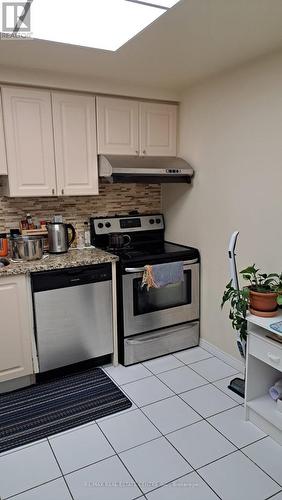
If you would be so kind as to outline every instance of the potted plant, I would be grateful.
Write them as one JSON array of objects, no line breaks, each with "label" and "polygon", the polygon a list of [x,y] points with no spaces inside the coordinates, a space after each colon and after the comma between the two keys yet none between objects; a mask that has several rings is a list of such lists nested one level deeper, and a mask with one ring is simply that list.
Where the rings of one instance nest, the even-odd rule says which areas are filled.
[{"label": "potted plant", "polygon": [[246,340],[247,334],[247,324],[246,315],[249,308],[250,312],[258,316],[269,317],[276,315],[277,305],[282,305],[282,274],[272,273],[268,275],[264,273],[259,273],[254,264],[241,271],[240,273],[244,279],[249,281],[249,285],[241,289],[237,289],[232,286],[232,279],[227,285],[222,300],[221,309],[226,302],[230,302],[230,310],[229,317],[232,322],[232,327],[237,331],[240,336],[241,340]]},{"label": "potted plant", "polygon": [[282,274],[273,273],[269,274],[263,273],[259,273],[259,269],[254,266],[250,266],[240,272],[243,278],[249,282],[248,290],[249,292],[249,308],[251,313],[258,316],[267,317],[276,316],[277,306],[282,304],[282,297],[281,293],[282,289]]}]

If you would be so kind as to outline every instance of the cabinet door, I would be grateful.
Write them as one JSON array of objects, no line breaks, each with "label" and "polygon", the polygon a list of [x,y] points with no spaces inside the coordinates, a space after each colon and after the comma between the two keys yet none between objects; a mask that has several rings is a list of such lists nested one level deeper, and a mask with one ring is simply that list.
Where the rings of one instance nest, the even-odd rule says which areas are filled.
[{"label": "cabinet door", "polygon": [[12,87],[3,87],[2,92],[3,100],[4,122],[7,152],[7,156],[10,196],[48,196],[56,193],[56,184],[51,105],[51,97],[49,91]]},{"label": "cabinet door", "polygon": [[0,175],[7,175],[7,166],[6,155],[5,142],[4,135],[3,120],[2,107],[1,98],[0,100]]},{"label": "cabinet door", "polygon": [[93,195],[98,194],[98,176],[96,134],[95,98],[91,96],[62,93],[52,93],[56,165],[58,192],[59,195]]},{"label": "cabinet door", "polygon": [[166,156],[175,156],[176,154],[177,117],[177,106],[155,103],[140,103],[140,154],[143,155]]},{"label": "cabinet door", "polygon": [[32,334],[32,324],[26,279],[25,276],[12,276],[8,277],[0,277],[0,315],[1,319],[0,338],[0,382],[28,375],[33,373],[32,352],[31,336]]},{"label": "cabinet door", "polygon": [[134,155],[139,154],[138,127],[138,116],[139,106],[138,102],[131,100],[112,98],[97,97],[97,119],[98,141],[98,154],[117,154]]}]

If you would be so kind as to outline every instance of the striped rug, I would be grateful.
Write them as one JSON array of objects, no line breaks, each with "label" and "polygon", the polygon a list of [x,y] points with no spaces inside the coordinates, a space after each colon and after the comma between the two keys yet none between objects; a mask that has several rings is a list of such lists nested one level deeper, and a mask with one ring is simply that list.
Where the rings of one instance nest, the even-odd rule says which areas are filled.
[{"label": "striped rug", "polygon": [[129,400],[105,373],[101,368],[91,368],[82,372],[69,374],[13,392],[0,395],[0,452],[14,448],[81,425],[99,418],[130,408],[132,404]]}]

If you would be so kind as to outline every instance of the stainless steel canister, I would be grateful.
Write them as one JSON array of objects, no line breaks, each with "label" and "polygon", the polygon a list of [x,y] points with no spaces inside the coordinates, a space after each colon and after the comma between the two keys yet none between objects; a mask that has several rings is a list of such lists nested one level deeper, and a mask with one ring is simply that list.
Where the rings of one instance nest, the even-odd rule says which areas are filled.
[{"label": "stainless steel canister", "polygon": [[28,261],[33,260],[40,260],[43,256],[43,238],[38,236],[19,236],[10,240],[10,247],[12,259],[17,260],[24,260]]}]

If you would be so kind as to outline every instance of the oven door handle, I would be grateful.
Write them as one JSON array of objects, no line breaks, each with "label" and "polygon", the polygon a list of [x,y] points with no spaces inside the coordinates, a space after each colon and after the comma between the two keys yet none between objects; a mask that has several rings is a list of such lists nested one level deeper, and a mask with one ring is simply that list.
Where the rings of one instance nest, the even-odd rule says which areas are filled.
[{"label": "oven door handle", "polygon": [[[125,270],[125,272],[130,273],[138,273],[143,272],[145,271],[145,267],[137,267],[133,268],[129,267],[126,267]],[[198,263],[198,259],[194,259],[189,261],[184,261],[183,269],[184,271],[188,269],[189,267],[189,265],[193,264]]]},{"label": "oven door handle", "polygon": [[145,271],[145,267],[137,267],[139,268],[135,267],[137,268],[125,268],[125,271],[128,273],[136,273],[143,272]]}]

